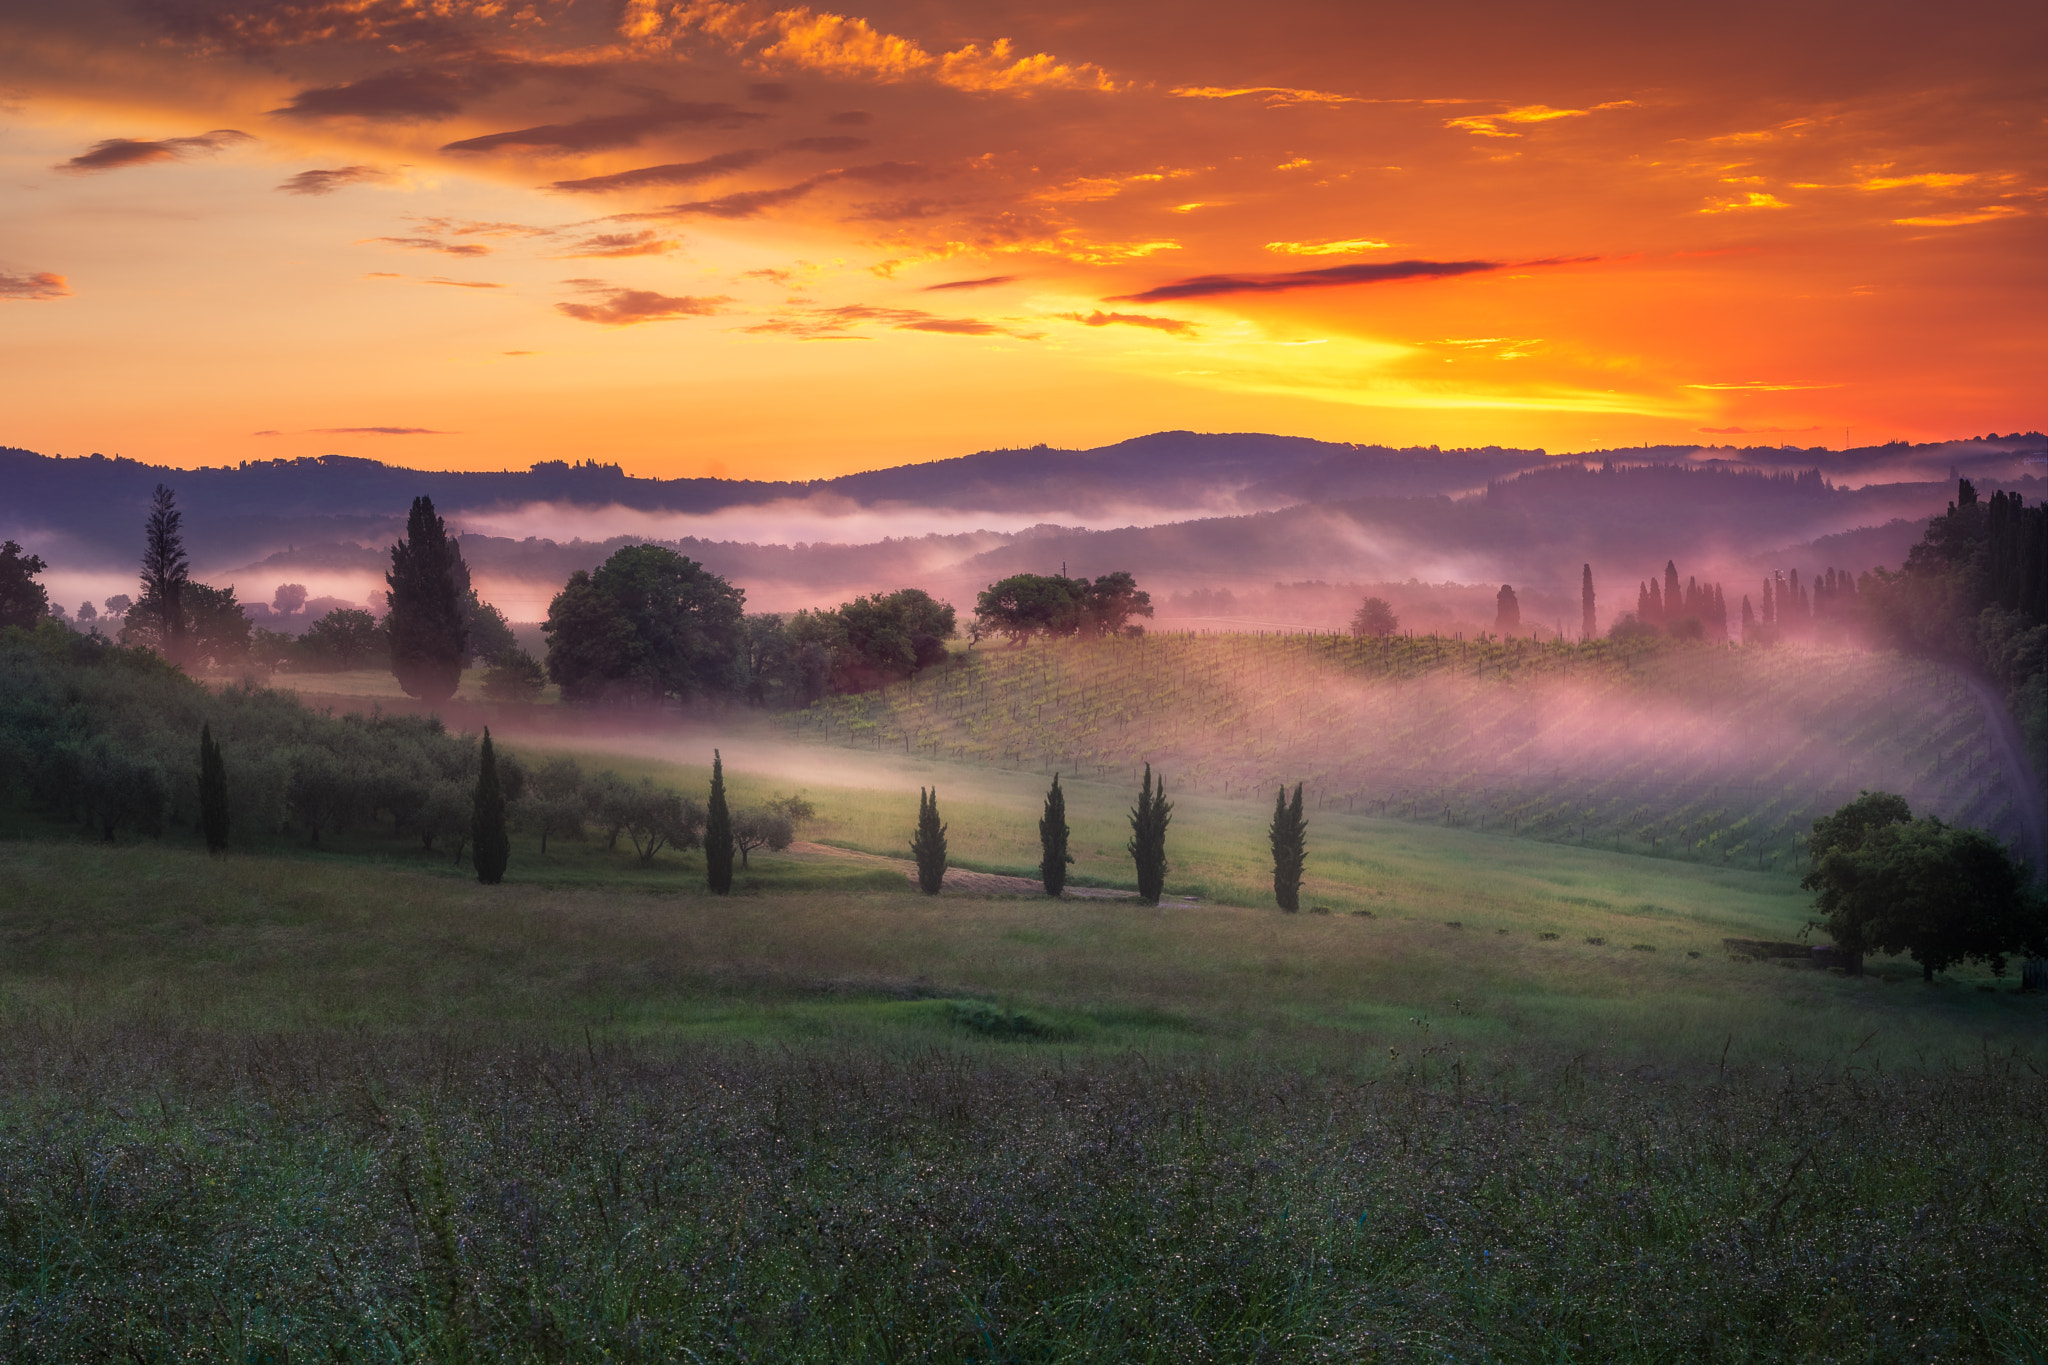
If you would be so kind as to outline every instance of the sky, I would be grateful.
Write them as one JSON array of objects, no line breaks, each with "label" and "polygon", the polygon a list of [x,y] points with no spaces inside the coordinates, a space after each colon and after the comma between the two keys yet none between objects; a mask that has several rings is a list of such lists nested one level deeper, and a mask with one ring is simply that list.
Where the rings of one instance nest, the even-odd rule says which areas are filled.
[{"label": "sky", "polygon": [[908,0],[841,10],[726,0],[0,0],[0,445],[191,466],[337,452],[432,468],[520,468],[540,459],[600,459],[641,475],[806,478],[1003,447],[1089,447],[1157,430],[1257,431],[1399,446],[1860,445],[2039,429],[2048,254],[2048,8],[2035,3],[1397,4]]}]

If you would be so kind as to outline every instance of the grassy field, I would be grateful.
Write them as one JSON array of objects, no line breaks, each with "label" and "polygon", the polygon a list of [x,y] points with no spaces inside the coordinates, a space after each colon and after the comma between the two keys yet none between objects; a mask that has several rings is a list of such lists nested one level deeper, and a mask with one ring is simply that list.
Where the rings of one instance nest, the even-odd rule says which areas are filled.
[{"label": "grassy field", "polygon": [[[1329,1360],[2037,1360],[2048,1346],[2038,1149],[2048,1120],[2042,1000],[1965,971],[1926,988],[1911,964],[1882,962],[1863,980],[1735,958],[1724,938],[1790,939],[1807,914],[1793,876],[1324,809],[1311,816],[1308,914],[1272,909],[1263,828],[1270,806],[1177,789],[1168,886],[1195,906],[915,893],[897,870],[820,851],[756,855],[729,898],[704,890],[701,857],[517,838],[507,885],[484,888],[442,854],[377,833],[263,838],[216,862],[181,837],[109,845],[16,811],[0,840],[0,1354],[11,1360]],[[957,863],[1028,874],[1044,778],[955,759],[789,742],[740,717],[720,728],[502,729],[503,747],[701,790],[719,746],[738,806],[801,789],[820,811],[809,839],[874,854],[905,854],[920,786],[938,786]],[[1074,778],[1067,795],[1080,880],[1129,886],[1124,780]]]}]

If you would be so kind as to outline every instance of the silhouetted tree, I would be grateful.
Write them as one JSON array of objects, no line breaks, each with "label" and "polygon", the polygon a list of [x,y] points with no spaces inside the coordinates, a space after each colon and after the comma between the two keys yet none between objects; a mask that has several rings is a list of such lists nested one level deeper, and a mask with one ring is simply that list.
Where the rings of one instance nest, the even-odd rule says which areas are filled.
[{"label": "silhouetted tree", "polygon": [[407,693],[437,706],[452,697],[458,687],[469,638],[463,620],[469,573],[428,496],[415,497],[409,515],[406,536],[391,548],[392,566],[386,576],[388,613],[384,623],[390,642],[392,672]]},{"label": "silhouetted tree", "polygon": [[474,795],[471,839],[473,847],[473,860],[478,880],[487,885],[500,884],[509,863],[509,841],[506,797],[500,781],[495,751],[488,727],[485,727],[480,747],[478,777]]},{"label": "silhouetted tree", "polygon": [[189,562],[182,545],[181,526],[182,515],[176,510],[173,491],[160,483],[155,488],[145,530],[145,548],[142,561],[142,583],[145,601],[152,603],[160,621],[161,653],[175,662],[182,662],[185,627],[182,597],[189,578]]},{"label": "silhouetted tree", "polygon": [[272,609],[280,615],[289,616],[303,608],[308,598],[308,590],[303,584],[280,584],[275,588]]},{"label": "silhouetted tree", "polygon": [[749,866],[748,857],[750,850],[763,847],[779,852],[787,849],[794,840],[794,824],[786,813],[774,809],[754,808],[740,811],[734,818],[732,825],[734,843],[743,869]]},{"label": "silhouetted tree", "polygon": [[1510,585],[1503,584],[1497,595],[1495,630],[1504,635],[1512,634],[1520,629],[1521,615],[1517,596]]},{"label": "silhouetted tree", "polygon": [[714,764],[704,826],[707,884],[712,892],[723,895],[730,892],[733,880],[735,845],[722,768],[722,756],[714,749]]},{"label": "silhouetted tree", "polygon": [[1587,640],[1597,638],[1596,598],[1593,577],[1589,562],[1582,567],[1582,639]]},{"label": "silhouetted tree", "polygon": [[246,656],[251,642],[253,626],[237,600],[234,587],[220,588],[189,580],[181,586],[179,615],[183,629],[182,643],[174,644],[164,633],[166,613],[152,591],[130,609],[118,636],[122,644],[153,649],[170,659],[176,650],[178,662],[188,665],[208,663],[224,667],[238,664]]},{"label": "silhouetted tree", "polygon": [[1155,906],[1159,903],[1169,866],[1166,856],[1166,833],[1170,820],[1172,806],[1164,797],[1163,774],[1155,789],[1151,768],[1146,763],[1138,804],[1130,812],[1132,837],[1127,846],[1136,866],[1139,900]]},{"label": "silhouetted tree", "polygon": [[1153,617],[1154,610],[1149,593],[1138,589],[1134,576],[1130,572],[1116,571],[1096,577],[1088,586],[1083,627],[1087,633],[1100,636],[1114,636],[1131,630],[1131,618],[1135,616]]},{"label": "silhouetted tree", "polygon": [[338,608],[329,612],[311,625],[301,638],[302,650],[315,661],[329,663],[343,671],[352,669],[369,657],[379,644],[383,634],[382,627],[367,610]]},{"label": "silhouetted tree", "polygon": [[1299,890],[1305,864],[1306,821],[1304,813],[1302,784],[1297,783],[1290,806],[1283,783],[1276,794],[1276,807],[1269,835],[1274,861],[1273,882],[1277,903],[1284,912],[1293,913],[1299,910]]},{"label": "silhouetted tree", "polygon": [[1391,636],[1398,628],[1398,619],[1390,603],[1380,597],[1366,597],[1350,621],[1351,635],[1361,638]]},{"label": "silhouetted tree", "polygon": [[1063,894],[1067,867],[1075,861],[1068,850],[1070,830],[1065,817],[1064,795],[1056,772],[1046,797],[1039,828],[1041,839],[1041,878],[1046,895],[1058,897]]},{"label": "silhouetted tree", "polygon": [[11,626],[32,629],[47,614],[49,601],[46,589],[34,581],[34,577],[44,572],[48,565],[37,555],[23,554],[21,545],[10,540],[0,543],[0,628]]},{"label": "silhouetted tree", "polygon": [[946,827],[940,820],[934,787],[928,794],[921,787],[917,829],[910,846],[916,863],[919,888],[927,896],[937,896],[941,891],[947,863]]},{"label": "silhouetted tree", "polygon": [[1685,605],[1675,561],[1668,560],[1664,571],[1663,600],[1663,612],[1666,620],[1676,620],[1685,613]]},{"label": "silhouetted tree", "polygon": [[517,703],[530,703],[539,697],[547,682],[543,665],[526,651],[516,648],[496,654],[483,680],[484,694],[493,701]]},{"label": "silhouetted tree", "polygon": [[695,562],[660,545],[641,544],[619,549],[594,573],[577,570],[551,604],[544,630],[549,636],[546,665],[549,677],[562,686],[564,700],[577,703],[689,701],[701,696],[739,695],[745,684],[744,592]]},{"label": "silhouetted tree", "polygon": [[224,763],[219,744],[212,736],[209,724],[203,724],[200,740],[200,764],[199,785],[201,830],[209,853],[219,855],[225,852],[229,835],[229,802]]}]

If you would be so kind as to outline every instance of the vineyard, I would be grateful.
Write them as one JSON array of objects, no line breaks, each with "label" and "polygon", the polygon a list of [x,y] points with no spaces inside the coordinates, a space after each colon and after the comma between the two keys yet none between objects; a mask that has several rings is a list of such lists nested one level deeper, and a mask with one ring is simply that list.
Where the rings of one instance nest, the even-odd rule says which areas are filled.
[{"label": "vineyard", "polygon": [[1976,700],[1953,671],[1931,662],[1860,651],[1720,648],[1653,641],[1564,644],[1525,640],[1175,634],[978,649],[886,691],[827,699],[784,722],[812,741],[1133,782],[1145,761],[1164,771],[1173,789],[1269,802],[1277,785],[1305,782],[1312,806],[1744,867],[1793,869],[1812,820],[1869,788],[1903,793],[1916,810],[2016,838],[2020,817]]}]

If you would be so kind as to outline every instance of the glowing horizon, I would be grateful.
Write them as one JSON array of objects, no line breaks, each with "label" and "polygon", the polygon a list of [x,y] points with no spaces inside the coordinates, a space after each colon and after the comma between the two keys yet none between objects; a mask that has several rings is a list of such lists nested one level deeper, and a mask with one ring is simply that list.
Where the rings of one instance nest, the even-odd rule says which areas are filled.
[{"label": "glowing horizon", "polygon": [[0,162],[10,182],[0,260],[7,445],[186,466],[333,453],[450,470],[597,458],[642,475],[810,478],[1000,447],[1090,447],[1161,429],[1259,431],[1397,446],[1842,445],[2037,429],[2044,204],[2038,10],[2000,4],[1959,18],[1898,7],[1845,34],[1831,15],[1759,7],[1613,23],[1589,6],[1538,17],[1505,5],[1367,15],[1296,3],[1247,20],[1223,8],[872,5],[855,14],[727,0],[554,0],[515,10],[491,0],[240,0],[224,6],[103,1],[0,20]]}]

